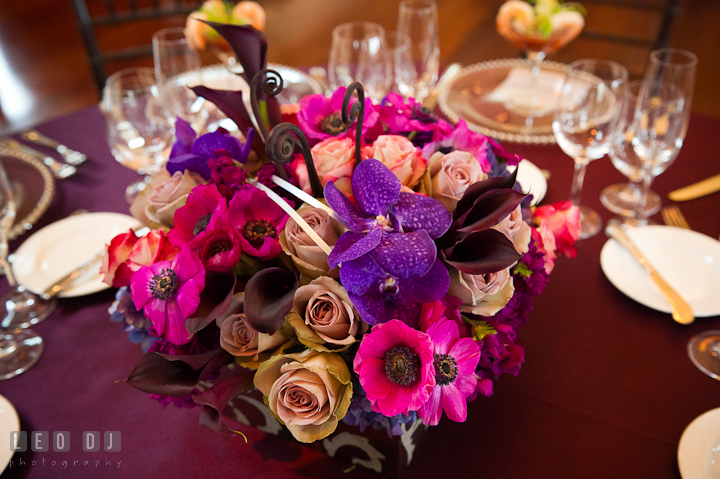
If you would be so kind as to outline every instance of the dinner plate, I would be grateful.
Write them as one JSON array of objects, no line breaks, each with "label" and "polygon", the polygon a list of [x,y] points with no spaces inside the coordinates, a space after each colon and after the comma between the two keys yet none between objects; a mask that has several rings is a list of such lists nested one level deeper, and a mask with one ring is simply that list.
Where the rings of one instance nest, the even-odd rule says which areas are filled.
[{"label": "dinner plate", "polygon": [[553,115],[558,97],[568,66],[557,62],[542,61],[535,89],[537,93],[533,98],[542,106],[542,112],[530,115],[520,102],[522,98],[528,99],[529,84],[532,82],[531,71],[534,65],[532,61],[519,59],[501,59],[488,61],[465,67],[439,88],[438,102],[443,113],[455,123],[460,117],[467,122],[470,129],[504,141],[533,144],[546,144],[555,143],[552,127]]},{"label": "dinner plate", "polygon": [[[95,255],[118,234],[125,232],[141,224],[134,218],[123,214],[104,212],[102,213],[90,213],[68,217],[44,227],[28,238],[16,251],[13,256],[12,268],[18,282],[32,292],[41,293],[59,279],[80,266]],[[97,292],[109,288],[103,281],[98,268],[92,268],[76,280],[76,284],[59,293],[58,297],[77,297]]]},{"label": "dinner plate", "polygon": [[[685,229],[663,226],[649,226],[641,228],[633,228],[626,232],[659,273],[690,305],[696,318],[720,315],[720,242],[703,234]],[[600,258],[602,270],[611,283],[627,296],[644,305],[662,312],[671,313],[672,309],[658,288],[650,279],[644,269],[632,255],[614,240],[610,238],[603,247]]]},{"label": "dinner plate", "polygon": [[[539,204],[547,193],[547,180],[541,170],[535,164],[524,158],[519,164],[519,170],[516,179],[520,184],[525,194],[533,193],[532,206]],[[510,172],[514,171],[515,167],[513,166],[507,168]]]},{"label": "dinner plate", "polygon": [[40,161],[23,153],[8,148],[0,147],[0,160],[6,171],[14,192],[19,200],[16,221],[8,236],[8,240],[12,240],[30,230],[46,211],[52,200],[55,189],[54,179],[48,168]]},{"label": "dinner plate", "polygon": [[720,479],[720,408],[716,408],[701,415],[691,422],[681,436],[678,449],[678,466],[683,479]]},{"label": "dinner plate", "polygon": [[16,411],[13,406],[4,396],[0,395],[0,473],[2,473],[9,463],[14,453],[11,447],[10,440],[10,431],[20,431],[20,427],[19,418]]}]

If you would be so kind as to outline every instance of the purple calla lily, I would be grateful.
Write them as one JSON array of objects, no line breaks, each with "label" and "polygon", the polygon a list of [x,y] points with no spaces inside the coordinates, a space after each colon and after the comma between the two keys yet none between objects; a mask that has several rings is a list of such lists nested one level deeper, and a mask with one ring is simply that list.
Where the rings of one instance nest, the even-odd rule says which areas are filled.
[{"label": "purple calla lily", "polygon": [[452,216],[437,200],[412,193],[401,192],[401,183],[387,167],[375,159],[366,159],[355,169],[352,180],[352,190],[357,207],[329,181],[325,188],[325,196],[329,204],[348,224],[351,230],[340,237],[328,258],[330,267],[368,255],[377,265],[390,275],[400,278],[420,277],[426,274],[437,258],[437,251],[434,241],[445,233],[452,223]]}]

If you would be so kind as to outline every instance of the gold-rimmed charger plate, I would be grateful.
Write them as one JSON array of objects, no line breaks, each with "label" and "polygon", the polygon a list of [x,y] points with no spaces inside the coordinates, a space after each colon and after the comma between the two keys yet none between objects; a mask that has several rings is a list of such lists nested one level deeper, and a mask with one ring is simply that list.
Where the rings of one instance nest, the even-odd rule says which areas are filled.
[{"label": "gold-rimmed charger plate", "polygon": [[518,104],[518,99],[528,94],[533,64],[531,60],[513,59],[501,59],[488,61],[465,67],[445,83],[440,92],[438,100],[442,112],[455,123],[461,118],[467,122],[469,128],[502,141],[531,144],[550,144],[555,143],[552,126],[554,108],[568,65],[546,61],[541,64],[537,84],[538,100],[542,106],[541,111],[537,116],[527,115],[522,106]]},{"label": "gold-rimmed charger plate", "polygon": [[21,198],[18,209],[16,222],[8,236],[8,240],[15,239],[32,228],[47,210],[52,200],[55,190],[55,181],[49,169],[40,161],[21,152],[0,146],[0,159],[14,188],[18,185],[22,189]]}]

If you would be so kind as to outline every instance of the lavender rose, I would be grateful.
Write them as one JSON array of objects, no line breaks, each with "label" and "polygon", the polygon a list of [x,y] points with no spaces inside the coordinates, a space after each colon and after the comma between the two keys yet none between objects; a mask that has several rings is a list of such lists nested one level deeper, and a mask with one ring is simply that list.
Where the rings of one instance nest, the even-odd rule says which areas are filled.
[{"label": "lavender rose", "polygon": [[321,276],[308,285],[301,287],[296,291],[292,311],[285,317],[286,321],[295,331],[300,342],[310,348],[323,352],[342,351],[350,347],[368,327],[356,314],[344,288],[332,278]]},{"label": "lavender rose", "polygon": [[449,272],[451,280],[448,295],[456,297],[462,301],[460,311],[486,316],[492,316],[503,308],[514,295],[514,287],[509,268],[494,273],[474,275],[461,272],[453,267]]},{"label": "lavender rose", "polygon": [[446,154],[439,152],[434,153],[430,158],[428,171],[423,182],[424,192],[430,196],[442,202],[448,211],[454,211],[457,204],[469,186],[487,178],[480,164],[471,152],[455,150]]},{"label": "lavender rose", "polygon": [[518,253],[523,254],[527,252],[529,248],[529,244],[531,236],[531,229],[529,225],[523,221],[521,206],[519,206],[507,216],[497,225],[493,228],[504,234],[513,244]]},{"label": "lavender rose", "polygon": [[267,403],[272,412],[280,418],[295,438],[300,442],[309,443],[327,437],[335,431],[340,420],[346,415],[353,392],[350,373],[345,361],[336,354],[307,350],[301,353],[277,356],[270,359],[261,364],[254,378],[254,384],[267,398]]},{"label": "lavender rose", "polygon": [[[290,255],[293,261],[302,274],[309,279],[314,279],[322,276],[339,277],[339,268],[330,269],[328,265],[328,256],[291,217],[280,235],[279,240],[285,252]],[[304,205],[297,211],[308,224],[331,248],[343,232],[344,228],[327,214],[327,212],[319,208],[314,208]]]},{"label": "lavender rose", "polygon": [[174,214],[176,210],[184,205],[191,190],[196,186],[205,182],[201,176],[194,172],[186,171],[185,173],[175,172],[172,176],[164,169],[154,176],[143,192],[136,197],[130,208],[131,214],[143,223],[154,228],[163,227],[172,228]]}]

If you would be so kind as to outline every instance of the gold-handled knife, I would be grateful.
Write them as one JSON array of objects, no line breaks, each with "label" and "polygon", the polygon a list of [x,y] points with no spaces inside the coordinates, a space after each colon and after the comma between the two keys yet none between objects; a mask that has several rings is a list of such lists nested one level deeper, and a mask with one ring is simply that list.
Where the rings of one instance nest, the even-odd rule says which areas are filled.
[{"label": "gold-handled knife", "polygon": [[629,251],[648,272],[652,281],[656,284],[669,303],[672,309],[672,316],[675,321],[681,324],[691,324],[694,320],[694,315],[689,305],[680,296],[659,274],[647,259],[640,251],[619,225],[611,222],[606,229],[607,234],[614,239]]},{"label": "gold-handled knife", "polygon": [[694,184],[687,186],[671,192],[668,194],[668,198],[674,201],[686,201],[698,198],[720,191],[720,174],[718,174]]}]

